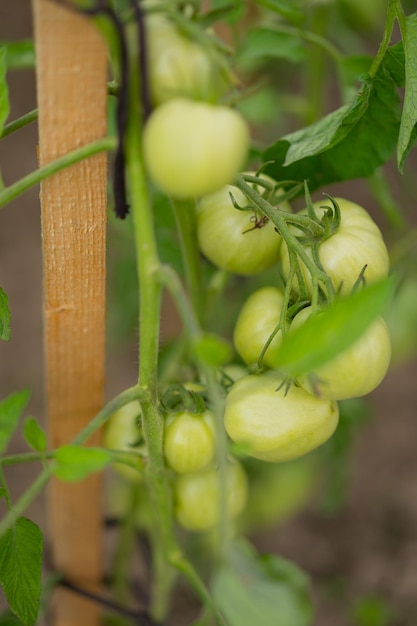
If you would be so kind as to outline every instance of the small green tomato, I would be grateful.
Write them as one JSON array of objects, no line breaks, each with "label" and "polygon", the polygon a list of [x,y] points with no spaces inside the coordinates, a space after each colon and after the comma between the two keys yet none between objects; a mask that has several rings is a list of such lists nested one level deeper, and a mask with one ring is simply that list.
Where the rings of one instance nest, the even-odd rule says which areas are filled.
[{"label": "small green tomato", "polygon": [[[380,230],[377,225],[365,209],[351,201],[340,198],[335,198],[340,208],[341,220],[338,230],[321,244],[318,249],[318,256],[324,270],[330,277],[336,290],[340,290],[341,294],[349,294],[365,267],[364,278],[368,283],[386,277],[389,269],[389,255]],[[287,245],[282,245],[282,263],[284,275],[288,276],[290,264]],[[330,201],[320,201],[313,204],[317,216],[321,217],[326,210],[323,205],[332,206]],[[312,282],[311,275],[302,263],[301,268],[308,290],[312,293]],[[307,254],[312,258],[311,248],[306,248]],[[298,291],[298,281],[294,280],[294,289]],[[306,208],[300,213],[305,214]]]},{"label": "small green tomato", "polygon": [[[372,391],[381,383],[387,372],[391,357],[391,342],[388,329],[383,319],[379,316],[368,327],[362,335],[346,350],[308,375],[300,377],[298,381],[306,390],[324,399],[340,400],[364,396]],[[291,329],[295,329],[301,326],[311,314],[311,307],[307,307],[296,315],[291,325]]]},{"label": "small green tomato", "polygon": [[[192,531],[204,531],[212,529],[218,524],[220,517],[220,473],[212,467],[208,470],[196,473],[189,473],[179,476],[175,484],[175,511],[177,519],[181,526]],[[236,461],[227,465],[225,490],[226,502],[226,514],[228,519],[235,519],[243,510],[247,500],[247,478],[242,466]]]},{"label": "small green tomato", "polygon": [[145,163],[150,176],[157,185],[167,194],[180,198],[198,197],[216,191],[232,180],[246,159],[249,143],[249,132],[245,121],[238,111],[225,106],[215,105],[179,98],[175,98],[164,103],[152,113],[145,126],[143,134],[143,146]]},{"label": "small green tomato", "polygon": [[212,413],[208,411],[201,415],[193,414],[187,411],[183,411],[168,416],[165,428],[164,439],[164,454],[170,467],[179,474],[198,471],[206,467],[212,462],[215,452],[215,442],[214,419]]},{"label": "small green tomato", "polygon": [[[214,193],[200,199],[197,209],[197,233],[200,248],[204,255],[216,266],[239,275],[253,275],[261,272],[271,267],[279,261],[282,239],[275,229],[274,224],[260,213],[253,210],[239,210],[234,207],[230,195],[231,193],[239,206],[244,207],[248,205],[248,201],[241,191],[235,187],[228,185]],[[279,208],[290,213],[290,205],[284,201]],[[273,183],[276,183],[266,176],[260,176],[266,180]],[[257,191],[262,194],[263,189],[258,186]]]},{"label": "small green tomato", "polygon": [[[133,452],[142,442],[142,434],[138,422],[142,414],[140,404],[137,400],[128,403],[115,412],[108,422],[105,428],[103,438],[103,445],[111,450],[128,451]],[[142,479],[141,473],[130,466],[120,463],[114,463],[113,468],[122,476],[132,482],[140,482]]]},{"label": "small green tomato", "polygon": [[[283,293],[276,287],[271,286],[261,288],[252,293],[242,306],[234,330],[233,339],[236,351],[247,365],[256,363],[269,337],[276,327],[280,319],[283,300]],[[273,368],[277,352],[281,343],[281,331],[279,330],[272,340],[264,356],[263,361],[266,365]]]}]

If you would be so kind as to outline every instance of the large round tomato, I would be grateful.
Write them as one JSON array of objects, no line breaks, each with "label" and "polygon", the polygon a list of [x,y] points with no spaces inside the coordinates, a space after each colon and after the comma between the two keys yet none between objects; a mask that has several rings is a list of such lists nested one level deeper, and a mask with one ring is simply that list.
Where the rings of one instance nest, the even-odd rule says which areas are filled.
[{"label": "large round tomato", "polygon": [[[366,210],[353,202],[340,198],[335,198],[339,206],[341,214],[341,221],[338,230],[319,246],[319,258],[325,271],[330,277],[336,290],[340,289],[341,294],[349,293],[357,280],[365,265],[366,267],[364,277],[368,283],[386,277],[389,269],[389,258],[387,249],[380,230]],[[287,246],[282,245],[282,259],[284,275],[288,275],[289,269],[289,258]],[[325,212],[323,205],[332,206],[329,200],[314,203],[315,212],[320,218]],[[312,288],[311,275],[301,262],[304,279],[310,292]],[[293,286],[298,290],[298,283],[296,279]],[[307,247],[307,252],[311,258],[311,250]],[[306,214],[306,209],[301,212]]]},{"label": "large round tomato", "polygon": [[159,14],[151,14],[146,19],[150,86],[154,103],[158,105],[169,99],[185,96],[198,100],[212,101],[220,92],[225,85],[220,76],[220,68],[213,63],[208,51],[196,42],[179,32],[178,28],[166,17]]},{"label": "large round tomato", "polygon": [[[380,384],[387,372],[391,357],[391,339],[386,325],[383,318],[379,317],[371,323],[361,337],[346,350],[307,376],[299,377],[299,383],[307,390],[323,398],[339,400],[363,396],[371,392]],[[295,329],[302,325],[311,314],[311,307],[307,307],[297,314],[292,323],[291,329]]]},{"label": "large round tomato", "polygon": [[215,452],[214,419],[212,414],[208,411],[202,415],[196,415],[185,411],[168,416],[165,428],[164,439],[164,453],[170,467],[179,474],[198,471],[210,464],[213,459]]},{"label": "large round tomato", "polygon": [[[214,193],[202,198],[198,205],[197,220],[199,245],[204,255],[216,266],[240,275],[253,275],[267,269],[279,261],[280,253],[281,238],[275,230],[273,223],[268,220],[260,213],[251,209],[247,210],[239,210],[234,207],[230,197],[231,193],[239,205],[243,207],[248,206],[248,201],[241,191],[235,187],[229,185]],[[280,208],[286,211],[290,211],[289,203],[281,203]],[[259,188],[260,194],[263,189]]]},{"label": "large round tomato", "polygon": [[249,135],[246,123],[239,112],[227,107],[188,100],[184,98],[175,98],[164,103],[152,113],[145,126],[143,136],[143,145],[145,162],[150,176],[159,187],[169,195],[180,198],[200,196],[213,192],[232,180],[244,162],[248,152]]},{"label": "large round tomato", "polygon": [[[103,445],[107,448],[112,450],[127,451],[131,452],[135,450],[139,451],[141,446],[143,446],[143,437],[138,423],[141,416],[141,407],[139,401],[132,401],[123,406],[112,415],[105,428],[103,438]],[[116,463],[112,465],[116,471],[124,477],[133,482],[141,481],[142,479],[140,472],[129,466],[121,463]]]},{"label": "large round tomato", "polygon": [[226,399],[224,418],[225,428],[232,441],[247,445],[247,454],[261,460],[273,462],[287,461],[300,457],[321,445],[332,435],[338,423],[339,411],[336,403],[315,397],[300,387],[292,385],[286,394],[285,387],[278,388],[282,382],[274,371],[258,375],[250,375],[235,383]]},{"label": "large round tomato", "polygon": [[[252,293],[241,308],[234,330],[233,341],[237,352],[247,365],[256,363],[265,344],[279,322],[283,299],[283,293],[276,287],[270,286],[261,288]],[[263,362],[272,368],[281,342],[281,331],[277,332],[264,355]]]},{"label": "large round tomato", "polygon": [[[211,468],[205,471],[180,475],[177,479],[174,492],[175,504],[175,511],[178,522],[186,529],[196,531],[202,531],[214,528],[218,524],[220,517],[220,499],[221,495],[220,484],[221,476],[216,468]],[[226,482],[225,486],[226,496],[226,513],[228,519],[233,519],[241,513],[247,501],[247,477],[242,467],[238,462],[228,463],[226,474]]]}]

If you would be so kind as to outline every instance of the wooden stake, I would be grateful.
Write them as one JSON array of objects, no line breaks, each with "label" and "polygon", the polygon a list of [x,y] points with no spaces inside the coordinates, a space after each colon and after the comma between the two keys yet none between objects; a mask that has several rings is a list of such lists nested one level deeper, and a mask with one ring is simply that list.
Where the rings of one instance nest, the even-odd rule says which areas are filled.
[{"label": "wooden stake", "polygon": [[[44,269],[44,298],[47,406],[50,444],[53,448],[69,442],[102,407],[104,394],[106,164],[106,155],[98,155],[46,180],[41,186],[42,226]],[[76,148],[104,136],[106,132],[106,100],[107,56],[105,44],[90,20],[49,0],[33,0],[34,15],[39,115],[39,160],[42,165]],[[49,491],[49,520],[54,566],[75,584],[92,589],[98,586],[102,573],[102,510],[101,477],[96,475],[75,485],[54,481]],[[54,605],[54,626],[94,626],[100,622],[100,612],[97,606],[68,591],[58,590]]]}]

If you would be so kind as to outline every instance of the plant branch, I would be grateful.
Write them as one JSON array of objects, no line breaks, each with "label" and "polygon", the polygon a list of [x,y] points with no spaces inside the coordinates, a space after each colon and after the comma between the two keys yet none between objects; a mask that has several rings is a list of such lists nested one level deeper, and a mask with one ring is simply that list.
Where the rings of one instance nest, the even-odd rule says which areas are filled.
[{"label": "plant branch", "polygon": [[29,189],[50,176],[64,169],[96,154],[103,152],[115,150],[116,144],[116,139],[112,137],[106,137],[70,152],[67,154],[49,163],[30,173],[11,185],[0,191],[0,209]]}]

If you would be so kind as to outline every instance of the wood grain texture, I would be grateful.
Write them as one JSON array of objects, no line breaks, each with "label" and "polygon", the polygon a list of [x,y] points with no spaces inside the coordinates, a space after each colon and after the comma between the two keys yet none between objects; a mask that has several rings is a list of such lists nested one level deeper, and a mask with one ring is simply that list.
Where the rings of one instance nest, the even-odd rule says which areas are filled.
[{"label": "wood grain texture", "polygon": [[[100,154],[49,178],[41,186],[42,227],[44,272],[44,300],[47,410],[50,445],[55,447],[69,442],[102,407],[104,396],[105,328],[105,242],[107,158]],[[39,114],[39,160],[42,165],[76,148],[106,135],[106,100],[107,54],[103,40],[89,20],[48,0],[33,0],[34,27],[37,56],[37,83]],[[102,509],[101,476],[95,475],[75,485],[52,481],[49,492],[49,522],[54,566],[74,583],[91,588],[97,586],[102,576]],[[55,599],[54,626],[94,626],[100,622],[99,612],[96,606],[72,593],[61,590]],[[99,434],[92,443],[100,442]]]}]

